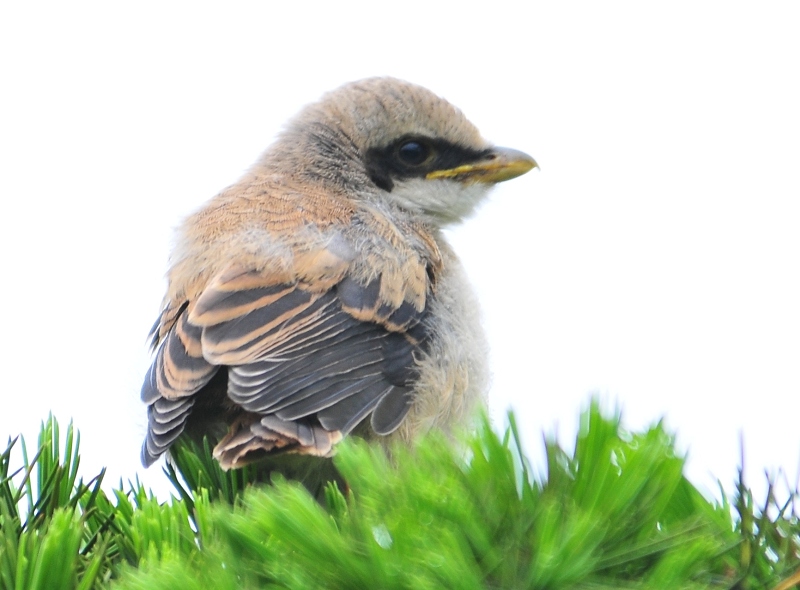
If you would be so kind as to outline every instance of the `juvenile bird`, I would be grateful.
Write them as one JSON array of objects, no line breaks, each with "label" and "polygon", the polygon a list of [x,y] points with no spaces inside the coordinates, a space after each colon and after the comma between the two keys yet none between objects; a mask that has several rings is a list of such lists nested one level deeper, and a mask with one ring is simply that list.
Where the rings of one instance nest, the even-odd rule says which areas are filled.
[{"label": "juvenile bird", "polygon": [[494,183],[520,176],[537,165],[523,152],[491,146],[457,108],[426,89],[392,78],[372,78],[344,85],[301,111],[257,162],[238,182],[220,193],[180,226],[168,273],[169,288],[151,336],[156,355],[142,387],[142,399],[148,407],[148,430],[142,450],[143,465],[150,466],[183,433],[212,436],[217,442],[213,454],[225,470],[281,452],[328,458],[337,442],[351,432],[386,441],[397,437],[408,440],[426,430],[463,424],[483,396],[486,384],[485,347],[475,301],[461,266],[440,229],[469,215]]}]

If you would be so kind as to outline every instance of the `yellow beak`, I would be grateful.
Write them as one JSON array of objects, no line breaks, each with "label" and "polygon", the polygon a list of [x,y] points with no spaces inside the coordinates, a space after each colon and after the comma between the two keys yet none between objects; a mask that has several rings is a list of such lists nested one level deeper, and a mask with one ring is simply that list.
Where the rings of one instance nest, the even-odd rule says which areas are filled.
[{"label": "yellow beak", "polygon": [[426,179],[453,179],[467,184],[478,183],[495,183],[505,181],[522,175],[539,165],[532,157],[520,151],[508,148],[494,147],[485,159],[450,169],[434,170],[426,175]]}]

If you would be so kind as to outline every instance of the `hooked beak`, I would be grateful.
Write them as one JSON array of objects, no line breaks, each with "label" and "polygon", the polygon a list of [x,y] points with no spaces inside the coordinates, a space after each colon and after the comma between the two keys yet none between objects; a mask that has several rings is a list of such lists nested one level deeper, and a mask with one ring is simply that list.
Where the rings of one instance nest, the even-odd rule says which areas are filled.
[{"label": "hooked beak", "polygon": [[426,175],[426,179],[453,179],[467,184],[478,183],[496,183],[508,180],[522,175],[539,165],[532,157],[523,152],[509,148],[493,147],[485,158],[478,161],[448,169],[431,171]]}]

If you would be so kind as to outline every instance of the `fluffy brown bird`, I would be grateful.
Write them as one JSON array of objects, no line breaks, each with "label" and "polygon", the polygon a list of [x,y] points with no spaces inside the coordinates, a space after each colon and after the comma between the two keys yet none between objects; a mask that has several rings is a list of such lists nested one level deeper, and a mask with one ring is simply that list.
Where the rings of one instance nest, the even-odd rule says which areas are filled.
[{"label": "fluffy brown bird", "polygon": [[180,228],[168,275],[169,285],[162,311],[153,329],[153,347],[158,349],[141,391],[148,408],[148,429],[141,456],[145,466],[152,464],[182,433],[209,434],[218,441],[213,453],[225,470],[280,452],[329,457],[335,444],[353,430],[367,437],[412,439],[419,432],[462,424],[483,396],[486,383],[485,348],[475,301],[458,260],[440,229],[469,215],[494,183],[519,176],[537,164],[525,153],[490,145],[456,107],[424,88],[391,78],[373,78],[345,85],[302,110],[247,174],[187,219]]}]

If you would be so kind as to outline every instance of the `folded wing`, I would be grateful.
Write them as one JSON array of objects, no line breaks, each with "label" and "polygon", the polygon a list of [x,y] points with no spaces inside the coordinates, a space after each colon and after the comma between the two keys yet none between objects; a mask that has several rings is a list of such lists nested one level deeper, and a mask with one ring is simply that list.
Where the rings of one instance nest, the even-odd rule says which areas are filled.
[{"label": "folded wing", "polygon": [[227,435],[216,445],[215,454],[225,468],[238,466],[261,454],[283,449],[306,454],[329,455],[332,445],[368,416],[373,431],[382,436],[396,430],[409,410],[415,377],[415,357],[426,348],[428,336],[426,319],[430,285],[421,285],[425,292],[395,296],[408,287],[395,285],[400,276],[385,274],[363,282],[348,275],[345,265],[336,273],[328,266],[325,273],[316,273],[314,281],[292,280],[285,274],[230,267],[217,275],[197,299],[184,304],[177,314],[168,313],[172,325],[166,333],[142,388],[142,398],[148,405],[148,432],[141,455],[146,466],[163,454],[184,430],[193,410],[198,412],[210,385],[219,371],[227,371],[227,405],[237,410]]}]

